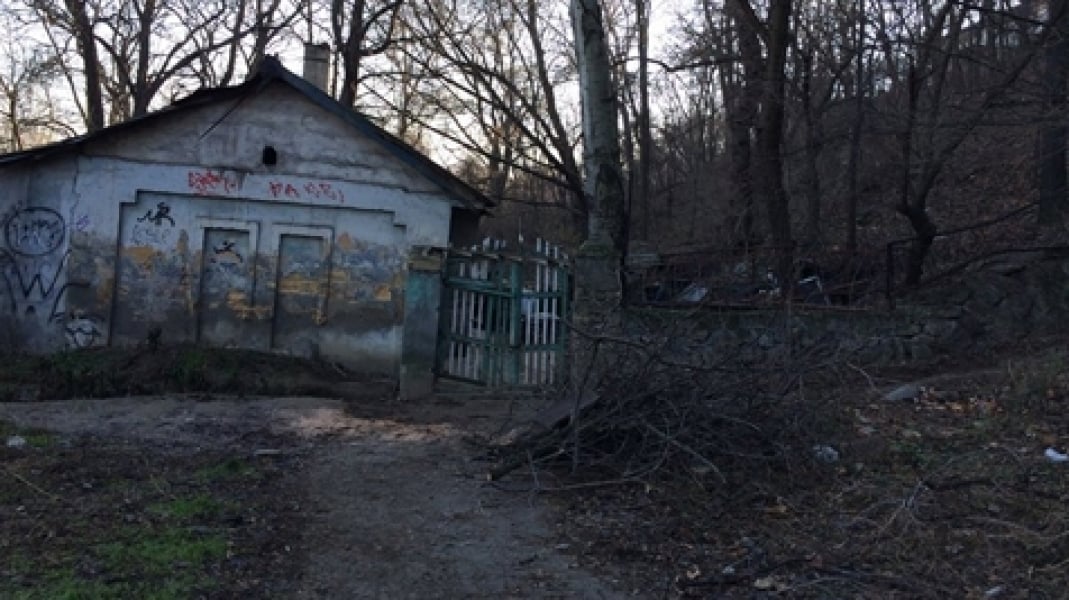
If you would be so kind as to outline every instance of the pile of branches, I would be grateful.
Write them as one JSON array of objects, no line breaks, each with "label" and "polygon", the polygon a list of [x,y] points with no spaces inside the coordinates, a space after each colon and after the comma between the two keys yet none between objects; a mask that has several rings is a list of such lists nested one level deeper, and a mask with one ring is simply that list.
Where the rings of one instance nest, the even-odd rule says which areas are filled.
[{"label": "pile of branches", "polygon": [[[567,391],[528,426],[512,433],[497,451],[499,460],[489,477],[497,480],[513,473],[565,473],[587,485],[593,482],[645,482],[666,477],[683,477],[726,490],[761,473],[801,473],[814,464],[814,450],[835,425],[820,417],[806,391],[830,374],[829,367],[844,362],[826,347],[809,347],[801,354],[785,334],[786,343],[761,347],[753,343],[709,343],[707,332],[683,319],[666,327],[625,336],[585,336],[591,357],[588,368],[573,374]],[[768,328],[781,326],[772,315]]]}]

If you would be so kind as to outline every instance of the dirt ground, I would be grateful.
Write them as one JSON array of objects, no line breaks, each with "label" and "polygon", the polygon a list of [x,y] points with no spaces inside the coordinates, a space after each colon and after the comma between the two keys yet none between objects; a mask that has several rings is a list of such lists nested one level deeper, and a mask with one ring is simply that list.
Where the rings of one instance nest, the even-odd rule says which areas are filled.
[{"label": "dirt ground", "polygon": [[[851,598],[881,600],[892,598],[1063,598],[1069,576],[1069,459],[1051,460],[1069,449],[1069,353],[1060,341],[1049,348],[1021,349],[981,366],[946,364],[915,369],[841,370],[827,384],[784,397],[761,426],[790,425],[765,454],[713,453],[719,473],[700,464],[626,480],[600,471],[574,473],[567,452],[517,468],[501,482],[487,483],[485,474],[499,467],[505,451],[486,442],[529,418],[541,405],[534,397],[445,394],[424,402],[398,403],[387,383],[345,381],[341,369],[271,356],[212,353],[194,347],[143,353],[90,352],[0,363],[0,397],[21,401],[0,403],[0,598],[20,600],[239,598]],[[52,400],[79,390],[120,398]],[[894,399],[888,392],[908,383],[916,392]]]},{"label": "dirt ground", "polygon": [[[577,565],[577,559],[557,545],[552,514],[542,498],[491,487],[485,481],[486,467],[465,440],[503,430],[524,411],[516,400],[485,397],[447,398],[405,406],[370,388],[358,399],[213,397],[181,395],[0,404],[0,421],[32,443],[22,447],[0,449],[0,524],[1,550],[27,566],[0,574],[15,582],[0,592],[24,599],[59,594],[66,579],[42,573],[46,564],[76,582],[101,582],[101,597],[130,591],[144,572],[124,575],[107,562],[108,537],[122,537],[121,530],[97,539],[90,552],[70,547],[79,537],[112,529],[115,510],[109,503],[126,505],[127,519],[160,530],[159,506],[174,506],[179,497],[238,497],[244,506],[239,516],[202,511],[191,520],[177,520],[185,530],[219,530],[227,536],[226,558],[215,561],[209,581],[167,580],[179,589],[209,597],[352,598],[614,598],[622,594]],[[116,480],[157,482],[139,492],[108,493]],[[200,480],[190,480],[190,472],[202,473]],[[86,521],[84,533],[72,524]]]}]

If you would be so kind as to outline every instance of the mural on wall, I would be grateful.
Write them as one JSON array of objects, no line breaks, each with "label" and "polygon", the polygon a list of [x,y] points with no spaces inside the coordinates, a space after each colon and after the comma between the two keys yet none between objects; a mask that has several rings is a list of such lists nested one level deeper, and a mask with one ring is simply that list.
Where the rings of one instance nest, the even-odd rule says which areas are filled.
[{"label": "mural on wall", "polygon": [[326,322],[326,304],[329,292],[329,263],[330,245],[326,238],[313,235],[282,234],[279,239],[276,275],[274,322],[272,332],[272,347],[305,355],[314,355],[317,336],[317,328]]},{"label": "mural on wall", "polygon": [[139,195],[138,203],[122,206],[119,227],[120,245],[116,267],[116,291],[114,321],[110,324],[112,339],[119,341],[142,340],[153,326],[161,327],[163,338],[168,343],[192,339],[195,332],[193,305],[196,289],[196,276],[188,232],[177,224],[187,222],[185,213],[174,208],[170,198],[155,194]]},{"label": "mural on wall", "polygon": [[343,234],[338,239],[338,248],[333,259],[335,267],[345,274],[352,285],[347,291],[347,299],[360,302],[389,302],[401,297],[402,276],[405,260],[403,253],[399,249],[400,243],[393,245],[372,244]]},{"label": "mural on wall", "polygon": [[205,228],[204,233],[204,261],[201,279],[198,339],[209,344],[223,346],[243,346],[247,338],[243,322],[250,316],[252,309],[253,268],[245,259],[251,254],[250,232],[246,230],[219,228]]},{"label": "mural on wall", "polygon": [[[16,323],[44,326],[59,325],[70,347],[86,347],[102,342],[103,334],[102,319],[67,313],[66,292],[73,287],[87,287],[89,284],[67,281],[66,270],[71,254],[68,243],[68,226],[63,216],[53,209],[44,207],[23,207],[15,210],[3,220],[3,245],[0,249],[0,314],[6,313]],[[88,219],[84,217],[74,225],[88,228]]]}]

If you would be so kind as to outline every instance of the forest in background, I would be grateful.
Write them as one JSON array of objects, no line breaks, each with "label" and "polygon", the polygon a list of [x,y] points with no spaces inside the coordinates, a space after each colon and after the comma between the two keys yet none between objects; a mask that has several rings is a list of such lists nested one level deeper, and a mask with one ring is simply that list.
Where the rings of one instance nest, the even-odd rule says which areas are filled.
[{"label": "forest in background", "polygon": [[[879,263],[888,242],[907,237],[899,269],[906,283],[920,281],[933,252],[954,255],[963,249],[939,242],[942,234],[1038,204],[1027,220],[1009,220],[997,235],[1017,241],[1037,238],[1036,223],[1059,223],[1066,192],[1066,88],[1069,58],[1066,0],[693,0],[679,4],[646,0],[603,0],[602,10],[617,98],[630,240],[665,255],[711,256],[763,248],[777,252],[781,272],[800,258]],[[266,53],[300,57],[302,42],[325,43],[331,49],[330,94],[441,161],[500,204],[485,230],[499,237],[542,235],[572,245],[584,238],[591,209],[584,187],[577,63],[566,1],[508,0],[134,0],[1,0],[0,21],[7,31],[18,31],[0,49],[0,151],[16,151],[140,116],[202,87],[238,84]],[[973,249],[987,240],[974,236],[958,245]]]}]

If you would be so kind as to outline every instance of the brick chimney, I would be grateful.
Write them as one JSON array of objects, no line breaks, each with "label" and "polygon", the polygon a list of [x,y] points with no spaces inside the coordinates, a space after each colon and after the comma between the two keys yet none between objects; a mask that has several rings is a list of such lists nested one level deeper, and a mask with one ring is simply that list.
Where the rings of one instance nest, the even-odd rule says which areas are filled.
[{"label": "brick chimney", "polygon": [[308,81],[323,91],[327,91],[327,86],[329,70],[330,52],[330,48],[328,44],[324,43],[319,44],[305,43],[304,52],[303,77]]}]

